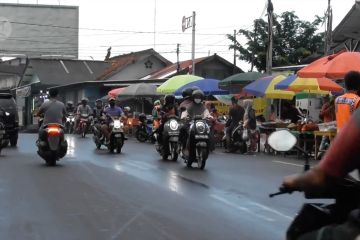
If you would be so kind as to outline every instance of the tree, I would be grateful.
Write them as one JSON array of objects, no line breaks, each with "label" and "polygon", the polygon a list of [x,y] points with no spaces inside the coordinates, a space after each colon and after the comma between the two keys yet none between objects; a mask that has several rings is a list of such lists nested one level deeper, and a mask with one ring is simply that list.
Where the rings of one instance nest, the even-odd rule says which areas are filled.
[{"label": "tree", "polygon": [[[319,49],[323,47],[323,42],[324,34],[317,32],[324,19],[317,16],[313,22],[299,20],[295,13],[287,11],[278,16],[279,15],[274,14],[273,26],[273,66],[295,65],[300,64],[302,60],[314,53]],[[240,54],[239,59],[250,63],[251,67],[250,71],[253,71],[254,66],[259,71],[266,71],[266,56],[268,41],[268,23],[262,19],[255,19],[252,30],[241,29],[237,32],[246,39],[246,43],[243,46],[239,41],[235,40],[234,36],[229,34],[227,36],[232,43],[229,47],[229,49],[236,49]]]}]

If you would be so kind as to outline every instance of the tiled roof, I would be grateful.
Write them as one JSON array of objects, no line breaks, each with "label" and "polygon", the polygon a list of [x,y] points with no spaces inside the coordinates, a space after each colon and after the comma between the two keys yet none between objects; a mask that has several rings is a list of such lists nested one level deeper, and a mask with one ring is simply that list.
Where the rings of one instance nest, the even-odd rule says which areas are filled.
[{"label": "tiled roof", "polygon": [[164,58],[154,50],[152,49],[143,50],[143,51],[128,53],[130,54],[125,54],[113,57],[109,59],[111,66],[102,73],[97,79],[100,80],[105,80],[126,67],[127,66],[147,57],[151,55],[155,55],[161,59],[161,60],[167,64],[171,64],[171,62]]},{"label": "tiled roof", "polygon": [[[178,65],[179,64],[175,63],[171,65],[151,74],[151,75],[145,77],[144,79],[161,79],[169,77],[176,74]],[[179,63],[180,67],[179,68],[179,72],[184,72],[182,71],[188,72],[190,67],[192,66],[192,60],[187,60]],[[195,64],[197,64],[202,61],[208,58],[206,57],[201,58],[195,59]]]}]

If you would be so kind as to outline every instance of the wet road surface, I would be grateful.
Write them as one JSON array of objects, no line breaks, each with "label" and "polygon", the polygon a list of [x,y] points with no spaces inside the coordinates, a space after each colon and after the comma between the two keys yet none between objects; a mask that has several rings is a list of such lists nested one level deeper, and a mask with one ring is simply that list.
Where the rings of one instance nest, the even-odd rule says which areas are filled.
[{"label": "wet road surface", "polygon": [[191,239],[284,239],[284,234],[288,225],[304,200],[300,193],[269,198],[268,194],[276,191],[284,175],[295,173],[302,171],[301,161],[293,160],[287,158],[262,155],[248,156],[237,154],[226,154],[219,151],[209,156],[205,170],[188,169],[180,158],[175,162],[161,160],[153,145],[139,143],[131,139],[126,142],[121,154],[109,154],[106,149],[96,150],[90,136],[84,139],[74,136],[67,136],[69,147],[68,155],[55,167],[47,167],[36,153],[34,134],[21,134],[17,148],[4,149],[0,157],[0,239]]}]

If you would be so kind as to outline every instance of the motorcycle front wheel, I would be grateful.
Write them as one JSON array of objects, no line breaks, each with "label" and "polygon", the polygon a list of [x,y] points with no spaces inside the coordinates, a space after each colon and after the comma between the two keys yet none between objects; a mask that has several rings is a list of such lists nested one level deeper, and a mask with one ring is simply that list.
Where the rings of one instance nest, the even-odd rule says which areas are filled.
[{"label": "motorcycle front wheel", "polygon": [[142,143],[147,141],[147,137],[146,133],[142,132],[144,131],[138,130],[136,133],[136,139],[140,142]]},{"label": "motorcycle front wheel", "polygon": [[198,165],[201,170],[203,170],[205,167],[208,156],[208,150],[205,148],[201,148],[199,149],[198,150]]}]

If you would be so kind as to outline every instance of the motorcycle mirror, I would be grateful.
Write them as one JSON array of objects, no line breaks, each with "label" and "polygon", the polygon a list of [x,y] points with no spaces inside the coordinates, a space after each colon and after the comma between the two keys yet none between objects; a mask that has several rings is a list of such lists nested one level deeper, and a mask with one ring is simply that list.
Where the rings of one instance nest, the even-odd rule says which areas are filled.
[{"label": "motorcycle mirror", "polygon": [[291,150],[296,144],[297,142],[297,138],[287,130],[282,130],[274,132],[268,137],[268,142],[269,144],[275,151],[284,152]]}]

